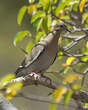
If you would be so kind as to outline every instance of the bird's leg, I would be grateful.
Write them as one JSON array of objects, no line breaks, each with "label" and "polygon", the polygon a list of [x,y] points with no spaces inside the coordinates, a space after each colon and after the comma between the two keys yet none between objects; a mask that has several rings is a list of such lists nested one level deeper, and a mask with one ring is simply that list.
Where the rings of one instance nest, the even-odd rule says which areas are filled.
[{"label": "bird's leg", "polygon": [[35,80],[39,79],[40,77],[41,76],[35,73],[36,72],[31,72],[30,76],[33,76]]}]

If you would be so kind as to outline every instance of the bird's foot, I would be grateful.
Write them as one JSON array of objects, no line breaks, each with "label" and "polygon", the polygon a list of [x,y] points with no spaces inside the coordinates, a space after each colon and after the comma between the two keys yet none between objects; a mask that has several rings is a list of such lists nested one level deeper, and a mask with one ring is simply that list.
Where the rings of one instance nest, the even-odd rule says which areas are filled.
[{"label": "bird's foot", "polygon": [[31,72],[30,76],[33,76],[35,80],[39,79],[40,77],[41,76],[35,73],[36,72]]}]

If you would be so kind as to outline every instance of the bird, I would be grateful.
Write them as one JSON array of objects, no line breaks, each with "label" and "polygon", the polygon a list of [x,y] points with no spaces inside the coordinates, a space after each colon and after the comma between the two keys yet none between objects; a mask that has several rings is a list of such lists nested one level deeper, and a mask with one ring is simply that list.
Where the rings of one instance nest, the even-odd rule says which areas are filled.
[{"label": "bird", "polygon": [[26,77],[24,76],[31,74],[29,75],[33,75],[35,76],[35,80],[38,75],[44,75],[44,74],[49,67],[53,64],[57,57],[58,49],[59,45],[58,47],[58,41],[60,37],[60,34],[63,33],[61,32],[66,30],[69,31],[67,27],[64,23],[57,23],[54,27],[52,31],[44,38],[46,39],[41,40],[36,44],[35,45],[28,54],[21,64],[17,69],[15,72],[17,78],[18,77],[22,77],[20,76]]}]

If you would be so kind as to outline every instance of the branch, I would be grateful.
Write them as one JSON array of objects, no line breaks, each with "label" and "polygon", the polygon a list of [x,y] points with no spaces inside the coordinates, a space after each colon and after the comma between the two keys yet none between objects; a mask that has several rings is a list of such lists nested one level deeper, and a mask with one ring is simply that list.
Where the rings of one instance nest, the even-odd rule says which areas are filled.
[{"label": "branch", "polygon": [[[16,82],[20,82],[20,80],[23,84],[23,86],[34,85],[36,84],[44,86],[52,89],[56,89],[61,86],[63,86],[67,88],[67,89],[71,88],[63,84],[56,82],[52,80],[47,79],[47,78],[42,76],[38,79],[36,80],[32,77],[29,75],[28,75],[24,77],[20,77],[12,80],[6,83],[5,82],[5,87],[9,84]],[[77,99],[78,99],[82,102],[85,102],[83,101],[84,99],[87,104],[88,100],[88,94],[86,92],[79,90],[81,91],[78,91],[76,92],[75,90],[75,94],[74,92],[72,98],[76,100]],[[79,92],[79,94],[77,93]],[[4,89],[5,91],[5,88]]]},{"label": "branch", "polygon": [[71,41],[73,42],[69,43],[65,48],[64,46],[64,51],[68,51],[70,49],[79,42],[79,41],[88,37],[88,35],[84,35],[77,37],[73,39],[73,38],[74,37],[70,38],[72,37],[69,38],[74,40]]},{"label": "branch", "polygon": [[51,11],[51,16],[62,21],[63,22],[68,24],[72,26],[75,26],[76,25],[72,20],[68,19],[62,19],[54,14],[52,10]]},{"label": "branch", "polygon": [[29,76],[31,75],[28,75],[24,77],[18,77],[20,78],[13,79],[10,81],[5,83],[4,85],[4,89],[3,89],[4,91],[6,86],[7,88],[7,84],[8,85],[15,82],[22,82],[23,84],[23,86],[34,85],[36,84],[48,87],[49,88],[56,89],[61,86],[65,86],[66,88],[70,88],[65,85],[60,83],[57,83],[57,82],[50,80],[52,79],[46,78],[48,77],[41,76],[39,79],[35,80],[34,77]]},{"label": "branch", "polygon": [[[32,77],[29,75],[28,75],[24,77],[20,77],[12,80],[6,83],[5,82],[5,87],[9,84],[13,83],[14,82],[20,82],[20,80],[23,84],[23,86],[35,85],[36,84],[44,86],[55,90],[56,89],[61,86],[63,86],[67,88],[68,89],[69,89],[71,88],[63,84],[56,82],[52,80],[47,79],[47,78],[42,76],[38,79],[36,80]],[[88,103],[88,93],[84,91],[80,90],[79,91],[75,91],[72,96],[72,100],[73,99],[76,101],[80,101],[82,103]],[[5,89],[6,88],[2,89],[5,90]],[[30,96],[29,100],[31,98]],[[34,100],[39,100],[37,99],[36,99]],[[43,99],[42,101],[44,101]],[[79,106],[78,104],[77,106]]]}]

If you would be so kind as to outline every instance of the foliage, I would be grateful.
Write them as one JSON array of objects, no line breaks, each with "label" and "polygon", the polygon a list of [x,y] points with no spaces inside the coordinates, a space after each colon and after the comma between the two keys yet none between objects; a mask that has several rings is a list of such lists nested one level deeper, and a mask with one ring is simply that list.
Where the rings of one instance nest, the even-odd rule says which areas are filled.
[{"label": "foliage", "polygon": [[[73,20],[70,22],[76,24],[76,28],[80,27],[81,29],[80,23],[84,28],[88,27],[87,22],[88,24],[88,12],[86,11],[86,7],[88,7],[86,3],[88,1],[84,0],[58,0],[39,0],[37,1],[33,0],[29,0],[29,5],[27,6],[23,6],[20,10],[18,14],[17,21],[20,26],[22,24],[22,20],[25,14],[26,11],[27,13],[31,18],[30,24],[32,24],[33,28],[35,31],[35,37],[33,37],[33,33],[31,33],[28,31],[22,31],[17,34],[14,40],[14,45],[15,45],[26,36],[31,36],[31,41],[29,41],[26,47],[26,51],[29,52],[34,45],[36,43],[40,40],[45,38],[45,37],[52,29],[53,25],[54,25],[59,22],[67,20]],[[63,48],[69,45],[76,37],[78,34],[80,37],[80,33],[75,34],[75,32],[71,33],[73,34],[67,34],[69,38],[72,36],[74,39],[68,39],[64,38],[64,40],[61,38],[59,39],[58,44],[61,45],[61,49],[62,48],[58,53],[58,61],[63,60],[64,58],[66,59],[66,63],[62,63],[62,67],[64,67],[65,68],[63,72],[63,74],[68,74],[70,70],[74,72],[73,69],[75,67],[80,69],[78,70],[84,71],[84,67],[81,66],[83,66],[87,63],[88,59],[88,41],[85,43],[78,53],[75,52],[75,54],[82,54],[83,56],[76,57],[76,56],[70,54],[73,54],[73,52],[67,53],[69,52],[65,53],[63,50]],[[64,93],[65,93],[64,98],[65,104],[68,104],[70,99],[73,92],[73,89],[76,90],[81,88],[79,84],[77,84],[73,83],[77,80],[82,80],[82,75],[75,73],[71,73],[68,75],[66,75],[66,78],[61,82],[67,85],[68,84],[72,84],[71,89],[67,91],[66,92],[66,88],[62,86],[55,91],[52,96],[55,101],[59,103],[62,98]],[[50,108],[52,108],[49,110],[56,109],[56,105],[55,104],[51,104]],[[67,21],[66,23],[70,29],[74,28],[73,27],[73,25],[70,25]],[[56,19],[55,17],[56,16],[60,19]],[[79,19],[75,19],[75,15],[77,18]],[[83,72],[79,72],[81,73]]]},{"label": "foliage", "polygon": [[15,82],[8,84],[5,88],[6,83],[7,83],[16,77],[15,76],[14,74],[10,74],[8,75],[3,77],[0,81],[0,89],[2,92],[4,88],[5,90],[5,92],[3,93],[8,100],[11,100],[13,97],[14,96],[19,92],[22,87],[23,83],[22,85],[22,82]]},{"label": "foliage", "polygon": [[81,80],[82,79],[82,75],[78,74],[70,74],[64,79],[63,83],[65,84],[70,83],[72,83],[76,80]]},{"label": "foliage", "polygon": [[21,25],[22,20],[25,13],[27,9],[27,6],[24,6],[20,9],[17,19],[18,24]]},{"label": "foliage", "polygon": [[[67,25],[70,30],[72,30],[72,33],[66,33],[68,32],[62,34],[61,37],[58,42],[58,45],[60,45],[60,49],[58,53],[58,62],[60,61],[63,63],[58,66],[62,66],[64,69],[63,74],[65,77],[65,78],[62,82],[62,83],[67,85],[68,87],[70,84],[70,89],[67,90],[67,88],[63,86],[62,86],[56,89],[52,95],[52,99],[59,103],[62,100],[60,99],[64,99],[65,104],[68,104],[70,99],[72,95],[75,90],[81,89],[81,88],[80,84],[75,81],[82,80],[82,79],[84,76],[85,75],[81,73],[85,73],[86,74],[88,72],[85,72],[88,67],[88,38],[84,37],[87,36],[88,36],[88,10],[87,12],[88,6],[88,0],[37,0],[39,1],[33,0],[28,0],[28,2],[29,4],[22,7],[21,8],[19,11],[17,18],[17,22],[20,27],[22,25],[22,21],[25,15],[27,14],[30,18],[31,19],[29,23],[35,31],[31,32],[32,31],[26,30],[17,33],[14,39],[14,44],[16,47],[17,42],[23,40],[24,37],[29,37],[29,41],[30,40],[26,46],[26,51],[29,52],[35,44],[36,43],[40,40],[44,39],[52,29],[55,24],[62,21]],[[12,99],[10,98],[15,95],[16,91],[19,91],[22,86],[22,84],[16,84],[19,87],[15,88],[15,84],[12,84],[7,88],[6,94],[10,94],[11,95],[7,95],[8,99]],[[50,110],[54,110],[56,109],[56,105],[54,104],[50,104]],[[2,81],[1,79],[1,84],[3,85],[3,79]],[[3,88],[3,86],[0,86],[0,88]],[[35,32],[35,36],[34,38],[34,33],[32,33]],[[77,68],[77,72],[75,71]],[[76,43],[77,45],[77,46],[75,45]],[[62,62],[65,61],[65,63]],[[83,38],[81,37],[84,36]],[[12,88],[13,85],[13,90]],[[9,89],[10,87],[10,90],[7,89]],[[87,28],[87,32],[86,30]],[[72,73],[73,71],[73,75]]]},{"label": "foliage", "polygon": [[21,40],[25,37],[31,33],[27,30],[24,31],[20,32],[19,31],[15,37],[14,42],[15,47],[17,43],[17,42]]},{"label": "foliage", "polygon": [[[63,100],[65,105],[67,105],[69,102],[71,98],[71,97],[75,90],[77,90],[81,89],[81,86],[79,84],[75,83],[72,83],[79,80],[81,80],[82,76],[78,74],[71,74],[65,77],[67,78],[64,79],[62,83],[64,84],[68,84],[66,83],[71,84],[71,87],[69,89],[65,86],[62,86],[58,88],[53,92],[52,97],[52,98],[54,101],[59,103],[61,100],[62,98]],[[56,110],[57,106],[57,104],[50,103],[50,110]]]}]

